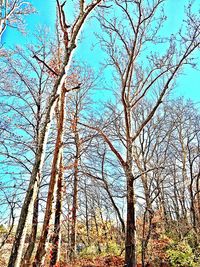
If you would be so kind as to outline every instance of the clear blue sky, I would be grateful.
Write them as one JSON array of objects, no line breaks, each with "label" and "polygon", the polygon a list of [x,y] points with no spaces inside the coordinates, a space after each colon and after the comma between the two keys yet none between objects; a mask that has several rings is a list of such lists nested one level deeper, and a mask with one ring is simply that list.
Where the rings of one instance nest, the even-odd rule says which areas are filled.
[{"label": "clear blue sky", "polygon": [[[26,24],[26,29],[28,34],[24,36],[20,33],[13,29],[7,29],[3,37],[3,41],[7,47],[11,47],[16,44],[20,44],[22,45],[31,41],[34,42],[34,37],[32,34],[39,25],[47,25],[52,33],[55,23],[55,5],[56,0],[45,0],[41,1],[37,0],[31,0],[31,2],[38,12],[29,16],[25,18]],[[173,96],[183,96],[186,98],[190,98],[196,102],[200,102],[200,71],[195,70],[187,68],[184,73],[182,77],[178,79],[177,87],[173,92]],[[79,49],[77,52],[81,59],[85,61],[95,69],[98,68],[100,62],[103,56],[99,47],[97,45],[93,50],[91,47],[96,41],[93,34],[97,27],[96,22],[94,26],[90,21],[87,25],[83,34],[83,40],[82,47],[84,47],[84,52],[79,53]],[[178,28],[181,24],[184,16],[184,4],[189,2],[186,0],[166,0],[165,8],[168,19],[164,31],[168,33],[176,32]]]}]

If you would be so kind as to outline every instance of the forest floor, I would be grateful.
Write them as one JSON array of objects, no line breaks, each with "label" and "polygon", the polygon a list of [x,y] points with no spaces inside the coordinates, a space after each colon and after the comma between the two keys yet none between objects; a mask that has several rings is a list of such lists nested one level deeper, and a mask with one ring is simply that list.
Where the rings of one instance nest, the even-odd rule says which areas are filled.
[{"label": "forest floor", "polygon": [[[92,258],[87,258],[77,259],[76,261],[69,263],[63,263],[58,266],[60,267],[123,267],[124,265],[124,261],[122,257],[114,256],[104,256],[106,257],[98,256],[100,257]],[[6,265],[6,262],[0,258],[0,267],[2,267]],[[50,264],[46,265],[49,266],[49,265]]]},{"label": "forest floor", "polygon": [[79,259],[74,262],[69,264],[64,264],[60,266],[63,267],[109,267],[122,267],[124,263],[123,257],[115,256],[107,256],[103,257],[99,257],[92,259],[82,258],[84,259]]}]

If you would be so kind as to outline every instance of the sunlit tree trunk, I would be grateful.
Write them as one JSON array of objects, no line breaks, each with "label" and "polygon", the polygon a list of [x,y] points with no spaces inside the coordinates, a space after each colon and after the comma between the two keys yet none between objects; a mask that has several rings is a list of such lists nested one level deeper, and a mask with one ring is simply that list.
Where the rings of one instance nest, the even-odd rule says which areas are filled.
[{"label": "sunlit tree trunk", "polygon": [[59,171],[61,160],[62,162],[63,140],[64,127],[65,111],[66,106],[65,103],[65,97],[66,91],[64,87],[58,100],[58,119],[57,134],[55,147],[52,166],[51,173],[50,181],[47,199],[44,221],[40,238],[38,246],[35,257],[33,266],[41,266],[44,260],[46,253],[47,238],[49,233],[50,220],[52,215],[53,201],[55,201],[55,195],[54,197],[55,188],[58,178],[60,170]]},{"label": "sunlit tree trunk", "polygon": [[35,199],[33,215],[32,223],[32,227],[31,231],[30,240],[27,248],[22,261],[21,265],[25,267],[30,265],[31,259],[32,254],[35,246],[37,233],[38,223],[38,206],[39,202],[38,195],[36,199]]}]

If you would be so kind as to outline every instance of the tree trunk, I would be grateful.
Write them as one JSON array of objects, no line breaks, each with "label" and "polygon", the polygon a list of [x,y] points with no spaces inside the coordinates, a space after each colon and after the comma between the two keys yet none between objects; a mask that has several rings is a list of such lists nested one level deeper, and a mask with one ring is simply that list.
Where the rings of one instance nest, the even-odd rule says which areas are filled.
[{"label": "tree trunk", "polygon": [[109,189],[108,183],[104,178],[103,183],[104,181],[104,187],[109,197],[113,207],[117,214],[117,216],[121,224],[121,228],[123,233],[125,233],[125,224],[120,212],[120,211],[115,202],[111,193]]},{"label": "tree trunk", "polygon": [[63,156],[61,156],[59,170],[59,175],[57,183],[57,187],[56,204],[55,216],[54,227],[54,231],[52,241],[53,246],[52,251],[51,259],[50,264],[49,266],[51,267],[55,266],[57,262],[59,262],[60,253],[61,241],[61,222],[62,204],[62,199],[63,191],[62,189],[64,168],[63,163]]},{"label": "tree trunk", "polygon": [[[153,213],[152,206],[149,189],[148,184],[148,178],[147,174],[145,174],[141,176],[142,183],[144,191],[146,205],[143,220],[143,224],[142,243],[142,253],[141,251],[142,257],[142,267],[145,267],[145,263],[147,251],[148,243],[151,236],[152,225]],[[148,170],[147,169],[145,163],[144,164],[144,171]],[[144,159],[143,161],[145,162]]]},{"label": "tree trunk", "polygon": [[196,209],[197,214],[198,226],[197,224],[198,228],[198,234],[199,236],[200,226],[200,170],[199,172],[196,179],[196,195],[197,201],[196,199],[197,203],[197,211]]},{"label": "tree trunk", "polygon": [[101,252],[101,246],[99,240],[99,231],[98,222],[96,216],[95,210],[94,209],[95,205],[93,203],[93,209],[92,207],[93,211],[93,215],[95,224],[96,232],[97,235],[96,242],[99,255]]},{"label": "tree trunk", "polygon": [[[32,174],[30,183],[27,192],[24,203],[23,204],[18,225],[15,236],[15,238],[11,252],[11,254],[9,260],[8,267],[20,267],[20,263],[22,258],[22,256],[25,240],[27,229],[28,219],[26,219],[30,216],[31,218],[32,210],[33,210],[32,206],[35,199],[34,195],[36,194],[38,190],[37,186],[38,178],[37,171],[40,167],[40,163],[41,162],[36,159],[36,161]],[[35,184],[35,180],[36,178],[36,182]]]},{"label": "tree trunk", "polygon": [[65,108],[65,93],[66,91],[63,87],[58,103],[58,112],[59,110],[58,119],[58,125],[56,141],[54,155],[51,174],[49,187],[46,206],[44,221],[42,230],[35,258],[33,265],[35,267],[41,266],[42,262],[44,259],[46,252],[46,247],[45,249],[47,237],[49,233],[49,225],[52,213],[52,209],[54,198],[55,186],[58,178],[59,168],[60,161],[62,157],[63,137],[64,126]]},{"label": "tree trunk", "polygon": [[73,198],[72,215],[72,219],[71,238],[71,252],[70,259],[72,260],[76,255],[76,233],[77,217],[78,199],[78,168],[80,156],[80,147],[79,134],[77,125],[78,119],[77,115],[78,116],[77,112],[78,108],[76,105],[76,110],[73,125],[74,123],[73,131],[74,129],[74,134],[76,150],[74,165],[74,179]]},{"label": "tree trunk", "polygon": [[22,266],[24,266],[25,267],[30,265],[31,258],[32,254],[33,251],[35,246],[37,233],[38,219],[38,206],[39,202],[38,195],[36,199],[35,198],[34,209],[32,223],[32,229],[29,243],[24,256],[22,262]]},{"label": "tree trunk", "polygon": [[[147,250],[148,243],[151,236],[152,228],[152,220],[154,215],[152,209],[146,207],[144,214],[143,223],[143,227],[142,244],[142,267],[143,267],[147,266],[145,265]],[[148,222],[148,228],[146,232],[146,225]]]},{"label": "tree trunk", "polygon": [[130,170],[128,170],[127,172],[126,170],[127,184],[127,214],[126,231],[125,250],[125,266],[128,267],[136,267],[136,233],[135,214],[135,205],[134,200],[135,202],[134,188],[133,184],[134,180],[133,176]]},{"label": "tree trunk", "polygon": [[87,189],[87,185],[85,180],[84,192],[85,194],[85,210],[86,224],[87,240],[88,245],[90,245],[90,241],[89,228],[89,222],[88,207],[88,202]]}]

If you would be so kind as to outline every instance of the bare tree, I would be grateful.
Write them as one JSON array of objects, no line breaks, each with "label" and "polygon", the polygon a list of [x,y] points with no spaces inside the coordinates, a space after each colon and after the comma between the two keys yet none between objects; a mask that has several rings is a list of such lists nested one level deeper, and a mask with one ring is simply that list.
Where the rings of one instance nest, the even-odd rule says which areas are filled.
[{"label": "bare tree", "polygon": [[[144,128],[153,117],[158,108],[161,104],[164,97],[173,86],[175,80],[185,64],[192,64],[190,57],[193,52],[198,48],[200,43],[199,38],[200,34],[199,27],[200,22],[197,16],[192,16],[192,8],[190,4],[187,11],[186,27],[188,32],[185,35],[181,30],[177,36],[172,36],[166,39],[159,38],[158,33],[165,20],[165,16],[162,9],[163,0],[152,1],[151,5],[148,1],[136,1],[132,2],[126,1],[115,1],[115,7],[122,16],[120,22],[114,14],[110,19],[100,15],[100,19],[102,27],[105,33],[104,36],[99,36],[102,46],[108,55],[107,65],[113,68],[114,78],[117,82],[116,86],[117,88],[116,93],[121,102],[121,110],[118,115],[122,117],[123,123],[123,142],[121,142],[121,152],[110,139],[108,134],[105,130],[95,126],[87,126],[99,133],[108,145],[117,158],[125,174],[127,183],[127,217],[125,249],[125,262],[126,266],[131,267],[136,266],[136,232],[135,209],[135,193],[134,184],[137,176],[134,175],[133,154],[133,148],[136,141]],[[154,91],[156,91],[157,97],[148,113],[139,125],[135,125],[132,114],[139,103]],[[154,51],[153,47],[159,47],[164,44],[168,47],[163,54]],[[145,54],[144,49],[147,49],[148,54]],[[110,123],[106,122],[107,126]]]}]

